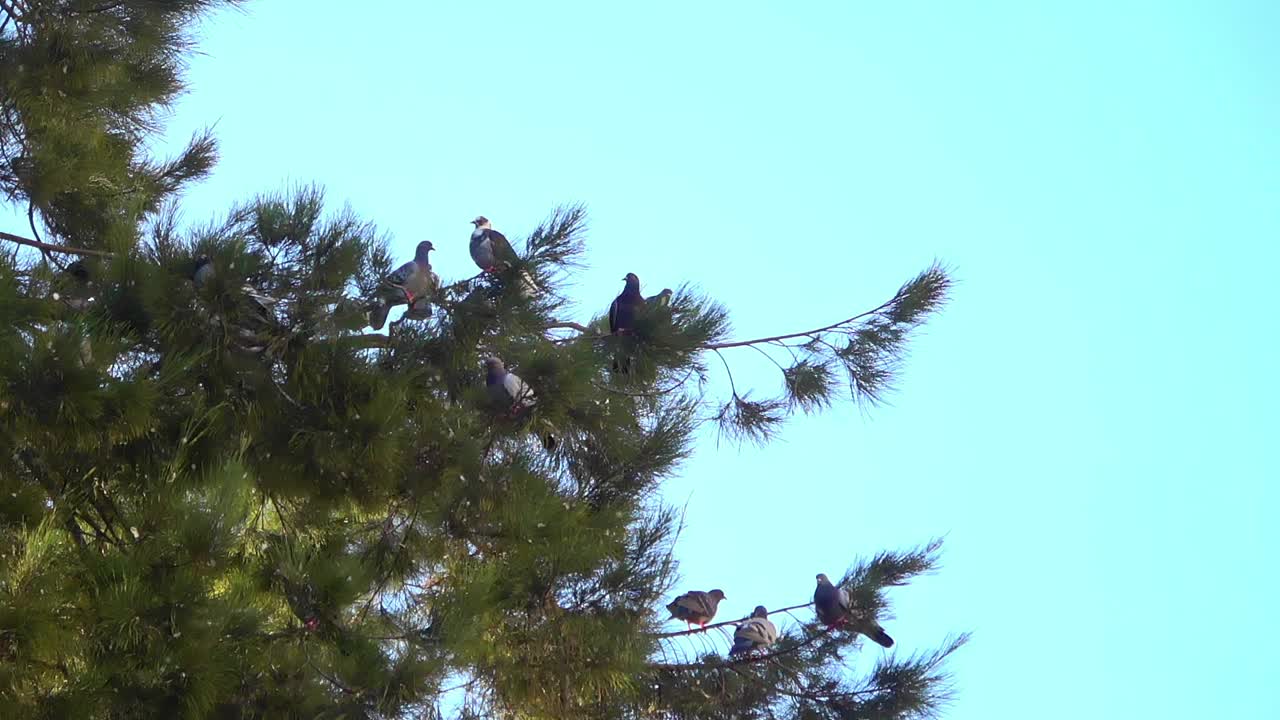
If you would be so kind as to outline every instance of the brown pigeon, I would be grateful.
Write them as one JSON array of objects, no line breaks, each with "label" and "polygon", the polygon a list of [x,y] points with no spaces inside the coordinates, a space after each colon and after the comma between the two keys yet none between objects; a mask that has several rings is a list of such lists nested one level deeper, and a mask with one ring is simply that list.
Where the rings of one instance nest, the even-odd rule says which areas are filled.
[{"label": "brown pigeon", "polygon": [[709,592],[699,591],[692,591],[682,594],[666,606],[671,613],[673,619],[684,620],[690,627],[694,622],[703,627],[715,616],[719,602],[726,597],[721,589],[714,589]]},{"label": "brown pigeon", "polygon": [[734,644],[729,652],[730,656],[735,656],[766,648],[774,644],[778,637],[777,627],[768,618],[768,610],[763,606],[757,606],[749,619],[738,625],[734,635]]}]

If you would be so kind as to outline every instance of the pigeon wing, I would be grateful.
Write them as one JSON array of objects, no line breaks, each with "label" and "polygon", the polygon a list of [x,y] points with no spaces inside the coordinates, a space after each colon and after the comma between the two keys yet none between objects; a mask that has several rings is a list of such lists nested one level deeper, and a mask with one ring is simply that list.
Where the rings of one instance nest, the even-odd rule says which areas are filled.
[{"label": "pigeon wing", "polygon": [[418,270],[416,261],[409,261],[398,268],[386,276],[386,282],[399,286],[403,286],[408,284]]},{"label": "pigeon wing", "polygon": [[692,614],[700,616],[708,616],[714,614],[714,609],[710,607],[707,594],[701,591],[693,591],[683,595],[677,599],[677,603]]},{"label": "pigeon wing", "polygon": [[507,261],[512,261],[516,259],[516,255],[511,245],[505,236],[501,233],[495,230],[487,229],[485,233],[487,238],[492,243],[492,251],[496,260]]},{"label": "pigeon wing", "polygon": [[536,403],[536,399],[531,388],[520,378],[513,373],[508,372],[503,380],[504,388],[508,396],[513,403],[518,402],[525,407],[530,407]]},{"label": "pigeon wing", "polygon": [[849,596],[846,590],[842,587],[836,587],[837,592],[836,596],[839,608],[846,614],[850,613],[852,609]]}]

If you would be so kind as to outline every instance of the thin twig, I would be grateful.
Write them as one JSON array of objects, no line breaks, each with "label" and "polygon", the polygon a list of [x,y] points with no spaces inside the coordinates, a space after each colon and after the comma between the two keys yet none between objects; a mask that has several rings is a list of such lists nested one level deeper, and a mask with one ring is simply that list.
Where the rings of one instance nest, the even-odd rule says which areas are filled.
[{"label": "thin twig", "polygon": [[718,349],[712,348],[721,360],[728,375],[731,385],[731,391],[735,399],[739,397],[736,391],[736,384],[735,384],[732,372],[727,362]]},{"label": "thin twig", "polygon": [[812,336],[816,334],[835,329],[879,312],[890,306],[902,298],[903,293],[899,292],[892,298],[874,309],[861,313],[841,321],[816,329],[793,333],[749,340],[709,344],[700,346],[701,348],[714,350],[753,345],[800,337]]}]

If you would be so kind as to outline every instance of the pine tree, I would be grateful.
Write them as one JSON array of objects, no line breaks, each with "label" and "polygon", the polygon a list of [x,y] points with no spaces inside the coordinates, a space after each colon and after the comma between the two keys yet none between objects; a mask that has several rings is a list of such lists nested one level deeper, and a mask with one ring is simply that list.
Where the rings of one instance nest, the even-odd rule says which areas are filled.
[{"label": "pine tree", "polygon": [[[704,631],[666,632],[664,605],[675,595],[677,512],[661,500],[660,486],[709,422],[732,439],[765,444],[792,413],[817,413],[845,395],[874,405],[892,385],[910,333],[943,304],[951,281],[942,267],[929,267],[879,307],[823,328],[746,341],[732,341],[726,309],[688,285],[643,310],[632,334],[609,335],[603,316],[581,324],[563,319],[565,282],[585,256],[586,213],[578,206],[559,208],[517,244],[519,257],[496,272],[458,280],[438,290],[428,319],[400,321],[387,336],[361,329],[394,261],[385,236],[352,213],[326,213],[317,189],[253,198],[205,227],[179,228],[175,195],[215,161],[214,139],[201,133],[173,160],[152,160],[143,145],[178,92],[192,21],[229,1],[0,0],[0,184],[31,227],[6,229],[0,276],[0,695],[7,716],[29,718],[401,718],[442,716],[528,718],[896,718],[933,714],[948,698],[944,658],[964,642],[963,634],[924,655],[883,654],[854,668],[864,641],[855,631],[817,625],[803,604],[774,612],[784,634],[771,648],[729,659]],[[937,567],[939,543],[857,559],[841,582],[861,618],[886,617],[891,589]],[[779,363],[781,395],[764,398],[732,382],[732,352],[751,346]],[[536,405],[516,410],[485,392],[484,359],[502,358],[536,393]],[[729,397],[717,398],[699,381],[721,371],[729,377]]]}]

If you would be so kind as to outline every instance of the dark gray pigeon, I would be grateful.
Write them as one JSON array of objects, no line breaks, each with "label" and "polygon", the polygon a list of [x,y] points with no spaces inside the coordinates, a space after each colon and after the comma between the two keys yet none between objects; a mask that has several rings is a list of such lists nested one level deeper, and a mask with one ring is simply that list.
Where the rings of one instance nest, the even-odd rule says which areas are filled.
[{"label": "dark gray pigeon", "polygon": [[192,273],[191,278],[197,288],[202,288],[208,284],[215,274],[214,266],[211,260],[208,256],[200,256],[195,262]]},{"label": "dark gray pigeon", "polygon": [[386,276],[376,298],[376,303],[369,312],[369,324],[375,331],[382,328],[392,307],[399,304],[409,304],[412,315],[408,319],[424,319],[430,315],[430,301],[440,284],[439,276],[432,270],[429,260],[429,253],[435,248],[430,241],[422,241],[417,246],[414,258]]},{"label": "dark gray pigeon", "polygon": [[645,303],[645,299],[640,291],[640,281],[634,273],[628,273],[623,279],[625,284],[624,289],[614,300],[609,309],[608,319],[611,334],[627,334],[634,330],[636,317]]},{"label": "dark gray pigeon", "polygon": [[669,307],[673,291],[669,288],[664,288],[659,294],[645,298],[646,303],[655,307]]},{"label": "dark gray pigeon", "polygon": [[690,626],[695,623],[703,627],[714,618],[720,601],[726,598],[721,589],[714,589],[708,592],[700,591],[692,591],[682,594],[666,606],[671,614],[671,618],[685,621]]},{"label": "dark gray pigeon", "polygon": [[892,647],[894,641],[883,629],[874,618],[864,611],[852,608],[848,594],[844,589],[833,585],[825,574],[817,574],[817,585],[814,595],[814,605],[819,621],[827,625],[828,630],[843,627],[865,635],[885,648]]},{"label": "dark gray pigeon", "polygon": [[[477,266],[486,273],[495,274],[512,266],[519,258],[505,236],[492,228],[491,221],[482,215],[470,222],[475,226],[470,241],[470,253]],[[531,297],[541,291],[527,271],[520,270],[520,292],[526,297]]]},{"label": "dark gray pigeon", "polygon": [[778,637],[777,627],[768,618],[768,610],[763,606],[757,606],[749,619],[738,625],[734,635],[734,644],[729,652],[730,656],[734,656],[769,647],[775,643]]},{"label": "dark gray pigeon", "polygon": [[84,261],[78,260],[69,264],[54,282],[54,291],[51,299],[62,302],[66,307],[74,311],[82,311],[87,309],[95,302],[94,293],[96,285],[91,278],[90,271]]}]

